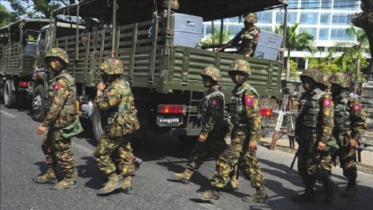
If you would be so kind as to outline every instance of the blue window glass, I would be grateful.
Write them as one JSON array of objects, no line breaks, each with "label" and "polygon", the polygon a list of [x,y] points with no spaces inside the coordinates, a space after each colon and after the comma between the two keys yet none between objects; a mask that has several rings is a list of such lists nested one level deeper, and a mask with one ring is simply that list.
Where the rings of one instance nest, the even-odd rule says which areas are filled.
[{"label": "blue window glass", "polygon": [[330,9],[332,5],[332,2],[334,1],[330,0],[322,0],[321,3],[321,9]]},{"label": "blue window glass", "polygon": [[265,12],[259,12],[257,13],[258,17],[258,23],[272,23],[272,11],[267,11]]},{"label": "blue window glass", "polygon": [[298,8],[298,0],[288,0],[288,8],[290,9],[294,9]]},{"label": "blue window glass", "polygon": [[358,2],[360,1],[352,0],[334,0],[334,2],[333,9],[336,10],[356,10],[358,7]]},{"label": "blue window glass", "polygon": [[320,6],[320,0],[302,0],[301,4],[301,8],[304,9],[318,9]]},{"label": "blue window glass", "polygon": [[[297,12],[288,12],[287,23],[289,24],[293,24],[297,22]],[[284,12],[278,11],[276,13],[276,23],[278,24],[282,24],[284,21]]]},{"label": "blue window glass", "polygon": [[312,28],[306,27],[308,28],[304,27],[300,27],[299,29],[299,33],[306,32],[315,38],[316,38],[317,28]]},{"label": "blue window glass", "polygon": [[350,14],[333,14],[332,19],[332,24],[335,25],[349,25],[350,21],[348,15]]},{"label": "blue window glass", "polygon": [[243,28],[243,26],[239,25],[228,25],[228,27],[229,35],[233,37],[239,33]]},{"label": "blue window glass", "polygon": [[239,23],[239,17],[230,17],[232,18],[228,18],[228,22],[231,23]]},{"label": "blue window glass", "polygon": [[302,24],[317,24],[318,20],[318,13],[302,13],[304,12],[301,13],[300,22]]},{"label": "blue window glass", "polygon": [[327,28],[321,28],[320,30],[319,28],[319,33],[318,40],[329,40],[329,29]]},{"label": "blue window glass", "polygon": [[350,36],[346,33],[346,29],[331,29],[331,34],[330,39],[333,40],[354,40],[354,38]]},{"label": "blue window glass", "polygon": [[324,13],[323,15],[323,12],[320,16],[320,24],[325,25],[330,25],[331,14]]},{"label": "blue window glass", "polygon": [[270,26],[261,26],[259,27],[261,31],[267,31],[272,32],[272,27]]}]

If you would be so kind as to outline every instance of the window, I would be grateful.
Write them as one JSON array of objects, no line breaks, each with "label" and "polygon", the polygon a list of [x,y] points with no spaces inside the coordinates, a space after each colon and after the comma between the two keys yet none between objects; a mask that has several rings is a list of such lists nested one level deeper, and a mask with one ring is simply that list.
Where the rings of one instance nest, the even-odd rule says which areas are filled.
[{"label": "window", "polygon": [[257,13],[258,17],[258,23],[272,23],[272,11],[267,12],[269,11],[265,12],[261,12]]},{"label": "window", "polygon": [[329,29],[327,28],[321,28],[323,29],[319,29],[319,33],[318,40],[329,40]]},{"label": "window", "polygon": [[288,8],[290,9],[294,9],[298,8],[298,0],[288,0]]},{"label": "window", "polygon": [[332,24],[335,25],[349,25],[349,21],[350,23],[348,16],[348,14],[333,14],[332,19]]},{"label": "window", "polygon": [[[297,12],[288,12],[287,23],[289,24],[293,24],[297,22]],[[284,12],[282,12],[278,11],[277,13],[276,11],[276,23],[278,24],[282,24],[284,21]]]},{"label": "window", "polygon": [[331,38],[329,39],[334,40],[353,40],[353,37],[351,37],[346,33],[346,29],[331,29]]},{"label": "window", "polygon": [[334,0],[334,2],[333,9],[336,10],[354,10],[358,9],[358,2],[360,1],[352,0]]},{"label": "window", "polygon": [[332,15],[328,14],[321,14],[320,17],[320,24],[325,25],[330,25],[330,21],[331,17],[330,16]]},{"label": "window", "polygon": [[239,25],[230,25],[229,24],[228,29],[230,36],[231,37],[233,38],[235,36],[243,29],[243,26]]},{"label": "window", "polygon": [[258,28],[262,31],[266,31],[271,32],[272,31],[272,27],[270,26],[261,26]]},{"label": "window", "polygon": [[300,27],[299,29],[299,33],[306,32],[308,33],[315,38],[316,36],[317,30],[316,28],[312,28],[306,27],[308,28],[304,27]]},{"label": "window", "polygon": [[332,0],[322,0],[321,3],[321,9],[330,9],[332,5]]},{"label": "window", "polygon": [[301,8],[304,9],[318,9],[320,6],[320,0],[302,0],[301,4]]},{"label": "window", "polygon": [[[228,18],[228,22],[231,23],[239,23],[239,17],[230,17],[232,18]],[[243,21],[243,18],[242,19]]]},{"label": "window", "polygon": [[318,20],[318,13],[301,13],[300,22],[302,24],[317,24]]}]

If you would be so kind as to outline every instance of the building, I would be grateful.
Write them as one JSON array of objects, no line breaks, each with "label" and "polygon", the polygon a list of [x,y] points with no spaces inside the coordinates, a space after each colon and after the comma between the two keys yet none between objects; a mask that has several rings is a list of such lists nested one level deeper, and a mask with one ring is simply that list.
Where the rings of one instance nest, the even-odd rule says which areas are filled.
[{"label": "building", "polygon": [[[350,16],[361,11],[360,4],[360,0],[288,0],[288,25],[290,26],[298,22],[300,23],[299,28],[299,32],[306,31],[314,37],[314,45],[323,53],[316,53],[314,57],[323,57],[327,56],[328,47],[335,46],[336,43],[341,42],[354,42],[355,39],[346,34],[346,29],[350,27]],[[277,9],[273,10],[258,12],[258,22],[256,25],[263,30],[272,31],[281,24],[283,23],[285,10],[283,9]],[[243,26],[242,22],[240,23],[240,17],[231,17],[233,18],[224,19],[223,29],[230,32],[230,39],[241,30]],[[308,61],[306,57],[310,56],[310,52],[300,51],[291,51],[291,57],[296,59],[298,64],[298,69],[307,69]],[[203,32],[205,36],[211,35],[211,22],[205,22]],[[214,23],[214,27],[220,29],[220,20],[216,20]],[[365,56],[370,57],[369,52]]]}]

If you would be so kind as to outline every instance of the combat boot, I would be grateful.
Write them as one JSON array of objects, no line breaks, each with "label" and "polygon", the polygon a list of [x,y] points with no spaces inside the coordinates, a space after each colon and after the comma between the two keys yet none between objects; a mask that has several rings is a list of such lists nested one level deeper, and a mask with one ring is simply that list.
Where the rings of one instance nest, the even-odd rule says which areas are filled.
[{"label": "combat boot", "polygon": [[252,203],[267,203],[268,201],[268,196],[264,188],[264,187],[257,189],[257,193],[253,195],[245,196],[242,199],[242,201]]},{"label": "combat boot", "polygon": [[211,188],[213,189],[201,192],[196,191],[195,194],[196,192],[196,194],[201,200],[213,202],[213,201],[217,201],[219,198],[219,194],[220,194],[218,189],[216,188]]},{"label": "combat boot", "polygon": [[336,195],[338,191],[338,187],[334,181],[333,182],[330,176],[329,177],[329,178],[324,181],[325,185],[326,193],[325,198],[325,202],[327,203],[331,203],[336,197]]},{"label": "combat boot", "polygon": [[132,176],[135,176],[137,171],[140,167],[141,163],[142,165],[143,160],[137,157],[135,157],[134,162],[134,172]]},{"label": "combat boot", "polygon": [[349,181],[345,190],[341,193],[343,196],[350,197],[354,197],[356,193],[356,180],[349,180]]},{"label": "combat boot", "polygon": [[64,179],[62,180],[55,185],[49,188],[55,190],[60,190],[65,189],[74,188],[76,187],[76,183],[75,179]]},{"label": "combat boot", "polygon": [[99,195],[103,195],[108,194],[114,191],[114,190],[122,188],[122,181],[116,173],[109,174],[108,181],[103,188],[100,189],[97,194]]},{"label": "combat boot", "polygon": [[293,201],[300,202],[314,202],[315,200],[315,196],[313,188],[313,184],[307,184],[306,187],[305,192],[303,194],[297,195],[292,198]]},{"label": "combat boot", "polygon": [[184,172],[180,173],[176,173],[172,172],[170,173],[171,177],[175,179],[176,180],[180,181],[184,184],[189,184],[189,181],[193,173],[194,172],[188,169],[187,168]]},{"label": "combat boot", "polygon": [[222,190],[227,191],[235,191],[239,190],[238,184],[239,184],[238,180],[230,180],[222,189]]},{"label": "combat boot", "polygon": [[131,181],[131,176],[126,176],[128,177],[124,177],[123,182],[122,188],[122,192],[126,194],[132,194],[133,188],[132,190]]},{"label": "combat boot", "polygon": [[47,183],[54,184],[58,182],[56,181],[58,181],[55,173],[53,169],[52,168],[48,168],[46,173],[44,175],[38,176],[34,178],[33,177],[33,181],[36,183],[43,184]]}]

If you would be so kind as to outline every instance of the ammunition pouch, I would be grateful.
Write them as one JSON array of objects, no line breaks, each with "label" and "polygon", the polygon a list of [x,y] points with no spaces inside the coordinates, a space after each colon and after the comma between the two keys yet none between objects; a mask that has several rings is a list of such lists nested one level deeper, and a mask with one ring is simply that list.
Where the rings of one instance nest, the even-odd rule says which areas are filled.
[{"label": "ammunition pouch", "polygon": [[70,125],[61,129],[60,130],[61,136],[64,138],[70,138],[80,133],[84,130],[82,127],[78,116],[75,116],[75,121]]},{"label": "ammunition pouch", "polygon": [[108,136],[114,138],[123,137],[121,136],[128,135],[139,129],[140,125],[136,117],[131,113],[115,113],[114,116],[108,119]]}]

